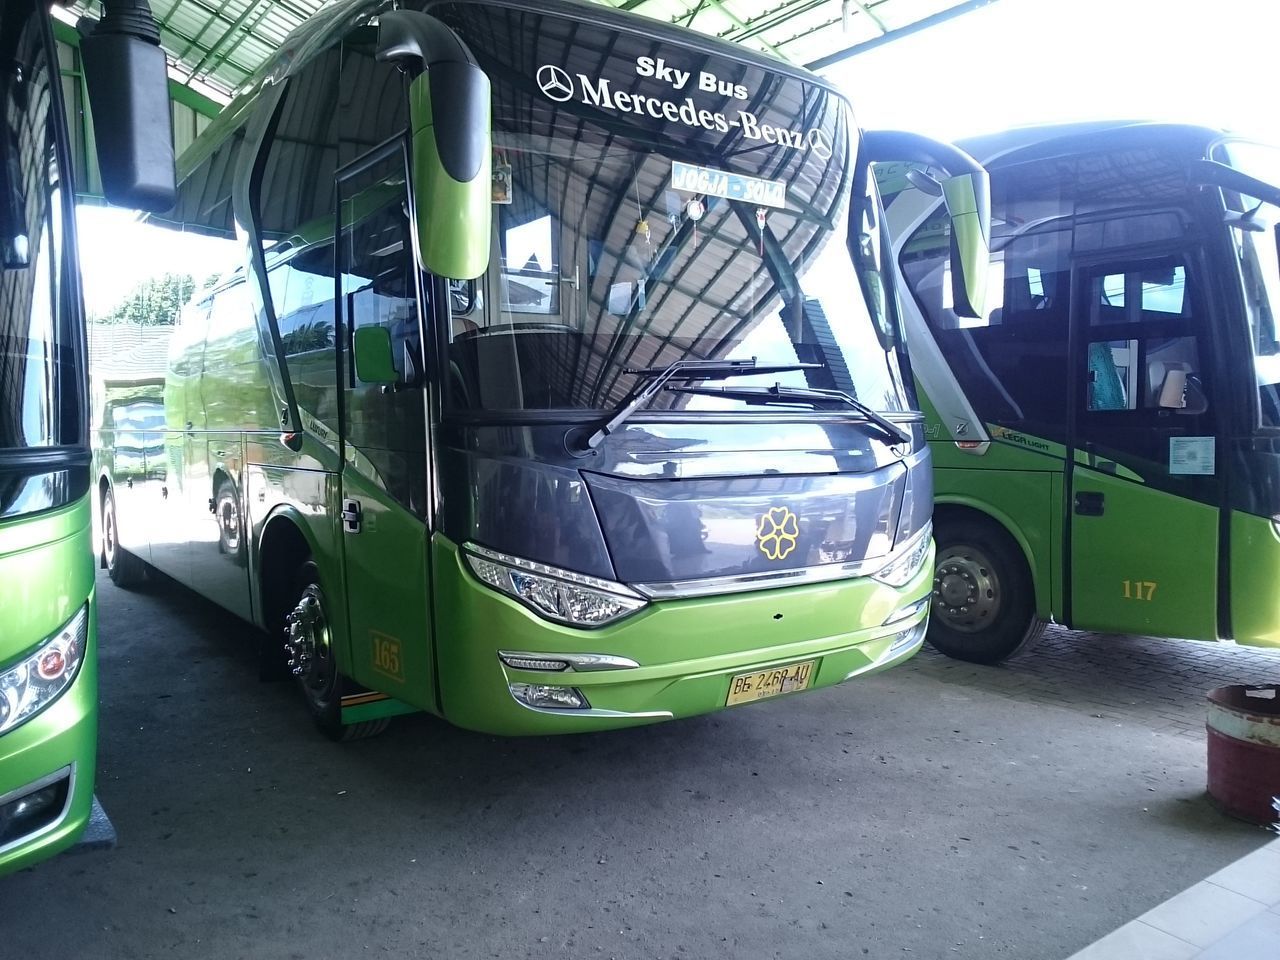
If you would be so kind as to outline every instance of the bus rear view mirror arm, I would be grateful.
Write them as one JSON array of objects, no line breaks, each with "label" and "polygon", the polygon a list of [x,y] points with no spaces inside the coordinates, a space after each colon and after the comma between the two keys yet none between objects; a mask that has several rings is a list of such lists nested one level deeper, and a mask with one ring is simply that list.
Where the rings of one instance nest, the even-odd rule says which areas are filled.
[{"label": "bus rear view mirror arm", "polygon": [[440,20],[415,10],[393,10],[380,14],[377,59],[399,63],[412,76],[409,87],[415,217],[418,256],[424,270],[449,279],[469,280],[479,277],[489,266],[492,186],[491,181],[492,142],[490,81],[460,38]]},{"label": "bus rear view mirror arm", "polygon": [[1247,196],[1275,206],[1280,206],[1280,187],[1248,175],[1228,165],[1216,161],[1200,159],[1189,163],[1188,174],[1189,183],[1196,186],[1214,186]]},{"label": "bus rear view mirror arm", "polygon": [[79,21],[81,54],[96,138],[98,161],[105,198],[113,204],[157,213],[171,209],[177,199],[166,59],[159,42],[159,31],[146,0],[105,0],[103,18],[95,22],[85,17]]},{"label": "bus rear view mirror arm", "polygon": [[985,317],[986,284],[989,267],[990,209],[989,179],[985,168],[969,155],[955,146],[913,133],[901,131],[867,131],[863,137],[864,162],[912,162],[941,170],[945,176],[936,178],[921,170],[909,178],[914,185],[928,193],[942,196],[951,222],[950,245],[953,309],[958,316]]}]

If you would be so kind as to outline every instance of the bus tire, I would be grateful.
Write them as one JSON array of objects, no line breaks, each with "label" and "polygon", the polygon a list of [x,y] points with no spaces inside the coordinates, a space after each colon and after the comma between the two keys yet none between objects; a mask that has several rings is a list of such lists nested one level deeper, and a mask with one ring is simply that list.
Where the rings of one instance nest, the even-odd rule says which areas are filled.
[{"label": "bus tire", "polygon": [[147,565],[143,560],[119,545],[117,511],[112,489],[108,486],[103,495],[102,510],[102,527],[101,531],[103,558],[109,577],[116,586],[126,589],[132,589],[142,584],[146,578]]},{"label": "bus tire", "polygon": [[1037,616],[1034,589],[1026,559],[1012,538],[999,525],[967,517],[939,521],[935,528],[937,550],[932,611],[927,639],[934,648],[953,658],[981,664],[995,664],[1028,650],[1042,635],[1046,622]]},{"label": "bus tire", "polygon": [[295,578],[294,602],[285,617],[284,632],[289,667],[295,677],[313,721],[324,735],[334,741],[351,741],[376,735],[384,731],[390,723],[387,717],[351,724],[342,724],[341,696],[350,689],[351,681],[338,671],[333,649],[333,637],[328,618],[328,608],[320,585],[318,568],[314,561],[308,560],[300,565]]}]

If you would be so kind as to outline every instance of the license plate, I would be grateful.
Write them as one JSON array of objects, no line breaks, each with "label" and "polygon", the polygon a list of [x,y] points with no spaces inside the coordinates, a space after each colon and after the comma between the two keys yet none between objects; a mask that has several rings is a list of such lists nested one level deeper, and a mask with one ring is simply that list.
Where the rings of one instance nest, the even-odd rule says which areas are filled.
[{"label": "license plate", "polygon": [[805,690],[810,686],[816,660],[734,676],[731,680],[726,706],[769,698],[787,693]]}]

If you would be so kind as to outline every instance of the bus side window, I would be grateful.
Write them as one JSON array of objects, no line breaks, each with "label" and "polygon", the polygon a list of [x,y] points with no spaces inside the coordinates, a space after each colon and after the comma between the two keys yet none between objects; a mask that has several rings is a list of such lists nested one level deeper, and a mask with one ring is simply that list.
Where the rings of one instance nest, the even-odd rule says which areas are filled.
[{"label": "bus side window", "polygon": [[304,249],[270,268],[268,275],[271,297],[292,382],[301,407],[334,430],[338,429],[337,386],[335,364],[334,252],[332,242],[325,242]]},{"label": "bus side window", "polygon": [[1158,410],[1186,413],[1204,413],[1205,401],[1200,385],[1201,369],[1196,324],[1187,290],[1186,267],[1179,259],[1167,258],[1118,269],[1113,267],[1091,277],[1089,291],[1089,335],[1086,360],[1086,409],[1091,412]]},{"label": "bus side window", "polygon": [[905,246],[901,264],[906,282],[957,379],[983,421],[1012,426],[1061,442],[1066,439],[1067,349],[1070,275],[1070,232],[1061,228],[994,238],[988,285],[988,315],[983,318],[961,318],[951,309],[948,264],[949,237],[944,225],[929,220]]}]

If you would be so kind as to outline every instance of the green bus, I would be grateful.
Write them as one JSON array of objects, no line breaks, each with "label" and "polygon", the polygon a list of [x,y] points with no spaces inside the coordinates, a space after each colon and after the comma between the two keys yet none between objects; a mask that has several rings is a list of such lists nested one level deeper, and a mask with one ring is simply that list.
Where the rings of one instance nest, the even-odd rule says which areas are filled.
[{"label": "green bus", "polygon": [[1026,648],[1049,621],[1087,630],[1280,646],[1280,350],[1275,317],[1280,298],[1276,224],[1280,158],[1274,151],[1210,129],[1155,123],[1099,123],[1022,129],[964,142],[991,173],[992,229],[988,311],[980,320],[955,315],[944,284],[947,228],[936,198],[914,186],[903,164],[877,170],[905,286],[904,321],[934,454],[938,554],[930,642],[950,656],[991,664]]},{"label": "green bus", "polygon": [[125,587],[155,568],[263,629],[262,672],[292,675],[321,730],[338,740],[376,733],[397,713],[425,710],[466,728],[511,735],[590,731],[649,723],[840,682],[903,662],[922,644],[931,579],[931,471],[905,358],[871,160],[938,151],[965,168],[944,182],[961,236],[955,267],[960,295],[986,262],[983,171],[953,148],[899,135],[861,136],[843,97],[817,76],[713,39],[602,6],[565,0],[392,4],[355,0],[330,6],[300,28],[179,161],[178,203],[154,228],[225,238],[230,266],[180,313],[163,386],[164,430],[130,441],[145,460],[136,479],[113,472],[114,434],[104,416],[97,475],[110,577]]},{"label": "green bus", "polygon": [[[85,332],[74,215],[75,194],[59,59],[46,6],[27,0],[0,1],[0,202],[0,625],[0,874],[13,871],[65,849],[82,836],[92,815],[97,731],[96,632]],[[129,206],[165,208],[173,203],[173,151],[166,121],[135,124],[132,119],[157,110],[169,117],[165,62],[146,3],[109,2],[97,27],[82,40],[81,55],[92,106],[103,133],[98,139],[98,160],[106,198]]]}]

